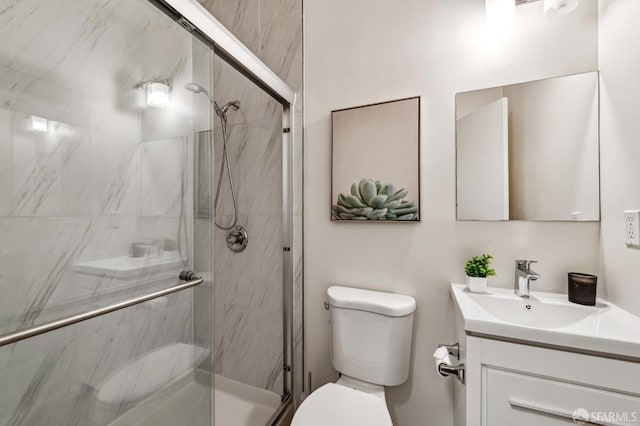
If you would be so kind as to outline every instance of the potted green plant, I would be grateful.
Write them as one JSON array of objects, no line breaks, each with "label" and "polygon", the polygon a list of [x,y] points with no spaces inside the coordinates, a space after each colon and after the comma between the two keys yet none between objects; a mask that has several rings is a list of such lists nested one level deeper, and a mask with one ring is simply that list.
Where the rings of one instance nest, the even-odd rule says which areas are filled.
[{"label": "potted green plant", "polygon": [[483,293],[487,291],[487,277],[492,276],[496,276],[495,270],[490,267],[490,263],[493,258],[490,254],[483,254],[480,256],[475,256],[466,262],[465,266],[465,270],[467,278],[467,286],[469,290],[474,293]]}]

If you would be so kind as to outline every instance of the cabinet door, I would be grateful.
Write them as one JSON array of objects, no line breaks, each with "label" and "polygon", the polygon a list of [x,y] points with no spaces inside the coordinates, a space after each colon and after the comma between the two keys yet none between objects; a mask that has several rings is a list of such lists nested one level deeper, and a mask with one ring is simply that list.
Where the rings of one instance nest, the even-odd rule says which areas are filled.
[{"label": "cabinet door", "polygon": [[484,367],[483,372],[482,401],[482,426],[566,426],[576,420],[598,425],[640,425],[640,398],[597,388],[489,367]]}]

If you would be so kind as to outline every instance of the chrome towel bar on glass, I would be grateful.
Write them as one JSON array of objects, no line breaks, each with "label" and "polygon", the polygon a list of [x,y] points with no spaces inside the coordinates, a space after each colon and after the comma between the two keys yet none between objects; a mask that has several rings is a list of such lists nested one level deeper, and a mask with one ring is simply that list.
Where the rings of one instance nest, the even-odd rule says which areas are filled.
[{"label": "chrome towel bar on glass", "polygon": [[186,280],[187,282],[162,290],[127,300],[104,307],[83,313],[70,316],[33,327],[15,332],[0,336],[0,347],[18,342],[19,341],[87,320],[132,306],[151,300],[197,286],[203,283],[203,278],[190,271],[184,271],[180,273],[180,280]]}]

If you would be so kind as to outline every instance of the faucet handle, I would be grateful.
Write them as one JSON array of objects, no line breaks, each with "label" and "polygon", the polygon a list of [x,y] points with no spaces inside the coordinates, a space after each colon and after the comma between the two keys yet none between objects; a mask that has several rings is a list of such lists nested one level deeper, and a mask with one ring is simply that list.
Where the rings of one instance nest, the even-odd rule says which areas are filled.
[{"label": "faucet handle", "polygon": [[516,268],[526,270],[530,269],[530,265],[539,262],[536,260],[517,260],[515,261],[516,265]]}]

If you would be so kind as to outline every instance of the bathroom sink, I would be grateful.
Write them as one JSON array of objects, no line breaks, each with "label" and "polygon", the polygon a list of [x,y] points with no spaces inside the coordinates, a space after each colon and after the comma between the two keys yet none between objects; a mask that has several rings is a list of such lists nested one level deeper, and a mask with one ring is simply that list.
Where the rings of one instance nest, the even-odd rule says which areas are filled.
[{"label": "bathroom sink", "polygon": [[527,299],[515,295],[512,289],[500,288],[489,288],[488,293],[478,294],[469,292],[464,284],[451,284],[451,294],[466,334],[516,342],[540,344],[553,347],[575,349],[592,353],[604,354],[618,358],[640,361],[640,318],[605,300],[598,299],[596,306],[583,306],[569,302],[566,294],[531,292],[531,297]]},{"label": "bathroom sink", "polygon": [[487,295],[469,293],[468,297],[489,314],[504,322],[525,326],[543,328],[557,328],[564,327],[582,320],[588,316],[601,312],[607,305],[602,303],[596,307],[581,306],[553,298],[540,298],[533,296],[528,299],[524,299],[515,295],[496,293]]}]

